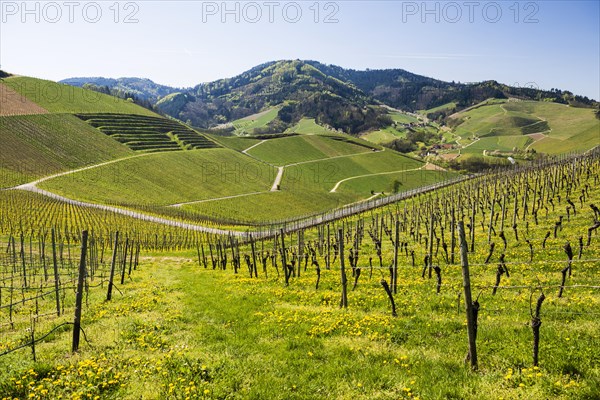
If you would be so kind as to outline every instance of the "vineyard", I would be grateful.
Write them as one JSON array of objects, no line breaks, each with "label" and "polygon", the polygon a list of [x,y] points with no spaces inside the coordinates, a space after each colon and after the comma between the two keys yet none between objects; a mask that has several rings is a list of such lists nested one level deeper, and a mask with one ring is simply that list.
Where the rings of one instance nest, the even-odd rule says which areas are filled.
[{"label": "vineyard", "polygon": [[[0,319],[1,361],[9,367],[0,372],[0,397],[15,398],[141,398],[401,398],[596,398],[600,390],[598,311],[600,303],[600,152],[597,148],[585,154],[565,156],[476,177],[411,196],[365,212],[313,217],[308,224],[297,223],[247,235],[210,235],[60,203],[33,193],[0,191],[1,265]],[[76,355],[66,357],[80,331],[82,335]],[[107,301],[109,287],[115,289]]]},{"label": "vineyard", "polygon": [[77,114],[78,117],[117,141],[126,145],[134,151],[165,151],[198,149],[219,147],[216,143],[188,127],[176,121],[163,118],[137,115],[115,114]]},{"label": "vineyard", "polygon": [[[155,113],[128,101],[104,94],[50,81],[23,76],[12,76],[2,79],[2,84],[8,87],[17,93],[51,113],[115,113],[143,115],[157,117]],[[6,95],[11,96],[12,92]]]},{"label": "vineyard", "polygon": [[0,116],[26,115],[37,114],[45,114],[49,112],[35,103],[27,99],[12,89],[0,83]]},{"label": "vineyard", "polygon": [[3,133],[2,138],[2,157],[0,161],[0,187],[9,187],[51,174],[131,155],[131,151],[124,146],[112,140],[72,115],[56,115],[46,114],[38,115],[0,117],[0,129]]}]

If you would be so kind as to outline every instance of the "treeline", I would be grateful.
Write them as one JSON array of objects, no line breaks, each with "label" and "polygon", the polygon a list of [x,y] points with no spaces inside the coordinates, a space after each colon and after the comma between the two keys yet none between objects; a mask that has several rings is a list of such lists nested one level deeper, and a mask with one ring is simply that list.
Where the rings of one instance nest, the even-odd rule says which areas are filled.
[{"label": "treeline", "polygon": [[505,99],[511,97],[527,100],[549,101],[581,107],[597,107],[598,103],[592,99],[556,89],[542,90],[531,87],[513,87],[492,81],[469,84],[442,81],[418,75],[399,69],[357,71],[311,61],[286,60],[262,64],[234,77],[202,84],[190,89],[164,96],[155,104],[158,111],[202,128],[209,128],[239,119],[282,104],[291,103],[293,108],[285,110],[270,127],[262,128],[263,131],[278,131],[300,117],[311,117],[322,123],[353,134],[381,126],[380,112],[366,106],[382,104],[409,111],[426,110],[450,103],[455,103],[455,109],[437,111],[429,118],[442,122],[450,113],[472,106],[490,98]]},{"label": "treeline", "polygon": [[419,144],[417,143],[422,143],[426,146],[439,142],[439,135],[431,132],[420,130],[413,130],[408,131],[405,138],[399,138],[383,145],[389,148],[402,153],[409,153],[415,151],[419,149]]},{"label": "treeline", "polygon": [[154,106],[151,101],[141,98],[134,93],[117,88],[113,87],[91,84],[93,83],[87,83],[82,86],[85,90],[86,89],[98,92],[120,98],[132,102],[150,110],[155,110]]}]

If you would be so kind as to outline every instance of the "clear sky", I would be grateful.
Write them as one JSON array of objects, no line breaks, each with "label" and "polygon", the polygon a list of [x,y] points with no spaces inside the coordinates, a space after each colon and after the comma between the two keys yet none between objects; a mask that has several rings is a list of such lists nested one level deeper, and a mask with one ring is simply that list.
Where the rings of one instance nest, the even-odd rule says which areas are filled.
[{"label": "clear sky", "polygon": [[180,87],[194,86],[199,83],[236,75],[260,63],[282,59],[310,59],[354,69],[402,68],[415,73],[449,81],[471,82],[492,79],[511,85],[566,89],[595,99],[600,99],[600,5],[599,1],[392,1],[288,1],[270,0],[250,2],[196,1],[80,1],[30,2],[0,0],[0,67],[10,72],[55,80],[71,77],[92,76],[117,77],[132,76],[149,78],[159,83]]}]

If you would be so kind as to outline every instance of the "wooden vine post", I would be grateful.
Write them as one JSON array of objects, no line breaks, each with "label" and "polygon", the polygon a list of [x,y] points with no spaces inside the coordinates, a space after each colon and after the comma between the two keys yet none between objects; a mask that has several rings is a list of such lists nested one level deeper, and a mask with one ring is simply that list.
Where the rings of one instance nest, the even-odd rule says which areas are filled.
[{"label": "wooden vine post", "polygon": [[340,228],[338,231],[338,235],[340,258],[340,267],[341,277],[342,291],[341,295],[340,308],[347,308],[348,304],[347,297],[347,279],[344,262],[344,242],[343,229]]},{"label": "wooden vine post", "polygon": [[544,292],[539,297],[536,305],[535,314],[532,316],[531,325],[533,332],[534,339],[533,344],[533,365],[538,366],[539,345],[540,335],[539,337],[540,331],[541,321],[540,316],[540,312],[542,304],[545,299]]},{"label": "wooden vine post", "polygon": [[55,230],[56,229],[52,228],[51,233],[52,248],[53,260],[54,282],[56,302],[56,306],[57,316],[60,316],[60,284],[59,279],[58,268],[56,248],[56,243]]},{"label": "wooden vine post", "polygon": [[471,367],[473,370],[477,370],[478,364],[476,346],[476,321],[474,312],[475,312],[472,301],[470,279],[467,253],[468,251],[464,228],[464,221],[458,221],[458,230],[460,242],[460,249],[464,291],[466,312],[469,347],[468,359],[470,360]]},{"label": "wooden vine post", "polygon": [[79,348],[80,334],[81,324],[82,304],[84,285],[86,270],[86,260],[88,236],[88,231],[84,230],[82,233],[82,242],[81,255],[79,267],[75,309],[74,324],[73,331],[72,352],[77,352]]},{"label": "wooden vine post", "polygon": [[284,276],[285,280],[285,286],[289,286],[289,273],[287,267],[286,255],[284,230],[282,229],[280,230],[281,244],[281,255],[283,267]]},{"label": "wooden vine post", "polygon": [[117,255],[118,249],[118,244],[119,232],[117,231],[116,230],[111,263],[111,268],[110,272],[107,292],[107,296],[106,301],[110,301],[112,297],[112,292],[114,279],[114,275],[116,266]]},{"label": "wooden vine post", "polygon": [[393,280],[392,284],[393,288],[393,293],[396,294],[397,292],[398,269],[398,259],[399,239],[400,223],[398,218],[396,218],[395,225],[395,232],[394,251],[394,255]]}]

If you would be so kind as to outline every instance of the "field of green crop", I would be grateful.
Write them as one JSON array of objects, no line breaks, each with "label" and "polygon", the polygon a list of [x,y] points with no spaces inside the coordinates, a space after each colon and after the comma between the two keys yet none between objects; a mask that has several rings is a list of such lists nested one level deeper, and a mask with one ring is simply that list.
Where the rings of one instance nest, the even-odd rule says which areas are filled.
[{"label": "field of green crop", "polygon": [[252,133],[252,130],[256,128],[260,128],[265,126],[276,117],[280,107],[275,107],[270,109],[263,112],[246,117],[242,118],[232,122],[233,126],[239,134],[248,134]]},{"label": "field of green crop", "polygon": [[[349,180],[343,183],[335,193],[331,193],[325,190],[311,190],[308,185],[296,184],[295,180],[289,177],[281,191],[262,193],[248,196],[187,205],[181,208],[193,214],[205,216],[212,215],[225,219],[231,216],[234,209],[236,219],[251,224],[264,224],[270,222],[276,223],[288,219],[292,219],[324,212],[355,202],[362,201],[372,197],[371,192],[378,193],[392,194],[394,190],[403,191],[437,182],[456,176],[451,173],[431,171],[411,171],[363,177]],[[325,188],[331,189],[335,184],[332,179]]]},{"label": "field of green crop", "polygon": [[115,97],[59,83],[29,77],[13,76],[15,77],[4,78],[2,82],[35,103],[52,113],[111,113],[134,114],[153,116],[158,116],[155,113],[126,100],[119,99]]},{"label": "field of green crop", "polygon": [[[40,194],[18,190],[2,190],[0,194],[0,239],[5,234],[19,230],[26,232],[49,232],[53,227],[64,236],[68,236],[73,240],[77,240],[81,231],[87,229],[93,229],[94,235],[106,241],[116,231],[120,231],[123,236],[137,237],[153,246],[160,236],[161,242],[165,239],[170,246],[193,246],[200,233],[173,226],[169,226],[156,222],[151,222],[105,210],[95,209],[66,203],[49,198]],[[215,227],[210,221],[202,221],[204,226]]]},{"label": "field of green crop", "polygon": [[456,103],[452,102],[450,102],[430,109],[424,110],[420,110],[419,112],[426,115],[426,114],[447,110],[451,110],[456,108]]},{"label": "field of green crop", "polygon": [[302,118],[296,125],[290,128],[286,132],[302,134],[322,134],[324,135],[331,134],[333,131],[316,123],[314,118]]},{"label": "field of green crop", "polygon": [[[395,152],[387,150],[380,152],[373,152],[335,159],[318,161],[292,166],[285,169],[281,186],[282,190],[313,190],[328,193],[341,180],[361,175],[383,173],[416,169],[420,168],[425,164]],[[366,198],[373,188],[368,186],[362,188],[359,194]]]},{"label": "field of green crop", "polygon": [[399,130],[392,127],[387,127],[387,128],[369,132],[361,136],[364,139],[377,144],[389,143],[396,139],[405,137],[407,132]]},{"label": "field of green crop", "polygon": [[263,140],[249,137],[228,136],[207,135],[208,137],[224,146],[238,151],[242,151],[262,141]]},{"label": "field of green crop", "polygon": [[60,177],[44,182],[41,187],[68,197],[92,202],[163,206],[179,203],[242,194],[252,192],[269,190],[275,176],[275,169],[263,163],[229,149],[208,149],[179,152],[155,153]]},{"label": "field of green crop", "polygon": [[2,131],[2,155],[0,159],[0,187],[14,186],[41,177],[68,170],[117,158],[129,156],[133,153],[126,147],[113,140],[74,116],[65,114],[44,114],[40,115],[0,117],[0,131]]},{"label": "field of green crop", "polygon": [[409,190],[449,179],[455,177],[455,173],[443,171],[415,170],[412,171],[388,173],[357,178],[348,180],[340,185],[337,191],[343,193],[347,192],[360,194],[364,196],[367,191],[377,193],[383,193],[386,195]]},{"label": "field of green crop", "polygon": [[389,115],[395,123],[415,123],[419,121],[415,116],[404,113],[398,112],[391,112]]},{"label": "field of green crop", "polygon": [[471,153],[475,153],[482,154],[483,150],[492,151],[497,150],[503,152],[511,152],[515,148],[523,151],[533,141],[529,136],[499,136],[485,137],[481,138],[468,147],[461,150],[462,154]]},{"label": "field of green crop", "polygon": [[302,135],[268,140],[253,148],[247,152],[251,156],[274,165],[286,165],[301,162],[316,160],[347,155],[372,151],[372,150],[348,141],[336,140],[326,137],[314,135]]},{"label": "field of green crop", "polygon": [[272,223],[278,223],[288,219],[292,219],[324,212],[357,201],[357,197],[350,193],[326,193],[307,190],[289,190],[260,193],[247,196],[193,204],[183,206],[182,209],[192,215],[205,216],[211,216],[228,220],[234,218],[241,223],[265,225]]},{"label": "field of green crop", "polygon": [[[586,150],[598,144],[600,136],[600,121],[595,117],[592,109],[577,108],[555,103],[527,101],[509,101],[504,103],[496,102],[474,108],[458,113],[454,118],[463,120],[453,131],[464,138],[474,135],[481,137],[488,136],[514,136],[538,133],[543,133],[549,137],[533,144],[531,147],[537,151],[553,154],[568,151]],[[503,150],[509,147],[521,147],[525,142],[519,141],[513,146],[499,138],[496,144],[489,140],[476,145],[481,148],[485,142],[487,150]]]},{"label": "field of green crop", "polygon": [[[318,136],[299,136],[294,138],[274,139],[261,144],[255,148],[285,141],[301,143],[297,154],[304,155],[303,163],[285,167],[278,192],[269,192],[276,176],[276,169],[262,162],[229,149],[211,149],[199,151],[160,153],[151,154],[51,179],[40,184],[41,188],[71,198],[91,202],[123,205],[134,208],[155,207],[183,204],[183,206],[156,211],[169,215],[180,210],[191,214],[187,217],[205,219],[211,217],[256,223],[294,218],[327,210],[372,197],[374,193],[401,191],[444,179],[450,175],[421,170],[424,164],[389,150],[379,152],[365,151],[363,147]],[[316,154],[302,151],[312,146]],[[266,155],[280,154],[271,149]],[[355,154],[345,154],[357,150],[362,151]],[[340,155],[337,159],[325,157]],[[316,160],[306,159],[307,154]],[[295,161],[289,157],[281,160]],[[335,188],[337,193],[329,193]]]}]

